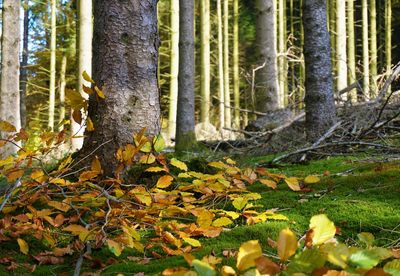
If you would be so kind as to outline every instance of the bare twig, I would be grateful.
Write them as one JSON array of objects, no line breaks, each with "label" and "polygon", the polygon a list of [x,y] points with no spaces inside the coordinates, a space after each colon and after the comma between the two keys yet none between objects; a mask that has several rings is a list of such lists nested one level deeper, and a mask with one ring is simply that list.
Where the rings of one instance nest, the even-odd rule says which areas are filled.
[{"label": "bare twig", "polygon": [[15,182],[13,186],[7,194],[4,200],[0,206],[0,212],[2,211],[4,207],[7,203],[10,198],[17,187],[21,185],[21,178],[22,177],[18,178],[16,182]]}]

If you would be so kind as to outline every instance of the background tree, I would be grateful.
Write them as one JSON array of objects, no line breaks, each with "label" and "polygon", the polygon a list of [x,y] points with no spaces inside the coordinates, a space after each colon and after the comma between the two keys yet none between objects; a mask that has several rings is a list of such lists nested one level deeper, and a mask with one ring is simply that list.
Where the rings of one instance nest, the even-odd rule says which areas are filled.
[{"label": "background tree", "polygon": [[20,106],[21,122],[21,126],[25,128],[26,126],[26,98],[28,75],[27,69],[29,53],[29,33],[30,13],[29,0],[25,0],[23,3],[24,12],[23,27],[23,40],[22,55],[20,71]]},{"label": "background tree", "polygon": [[157,0],[136,0],[128,2],[122,2],[118,0],[94,0],[93,77],[98,86],[102,88],[106,99],[96,99],[95,95],[91,96],[89,102],[89,116],[94,124],[94,132],[86,131],[82,154],[88,153],[99,147],[97,154],[108,175],[115,169],[115,151],[121,146],[132,141],[132,134],[139,132],[142,128],[146,128],[146,132],[151,135],[157,134],[160,129],[160,112],[159,95],[157,81],[158,41],[157,18]]},{"label": "background tree", "polygon": [[[4,0],[3,3],[2,35],[1,70],[1,81],[0,104],[0,120],[6,121],[15,126],[18,131],[21,127],[20,112],[19,72],[20,68],[19,56],[20,28],[19,18],[20,14],[20,1],[10,0]],[[0,148],[1,152],[0,151],[1,158],[3,158],[10,154],[16,153],[19,148],[9,143],[8,144]]]},{"label": "background tree", "polygon": [[51,26],[50,59],[50,69],[49,96],[48,120],[48,128],[52,131],[54,127],[55,110],[56,84],[56,51],[57,43],[56,45],[57,34],[56,27],[57,29],[56,20],[56,13],[57,5],[56,7],[57,1],[55,0],[51,0],[50,3],[51,17],[50,15],[51,21]]},{"label": "background tree", "polygon": [[336,48],[337,82],[337,92],[347,87],[347,48],[346,44],[347,40],[346,24],[346,0],[336,0]]},{"label": "background tree", "polygon": [[305,83],[306,91],[305,97],[306,121],[306,127],[307,137],[309,141],[314,141],[326,132],[333,124],[336,120],[336,114],[333,90],[333,81],[331,72],[332,68],[330,56],[330,37],[327,29],[326,2],[323,0],[304,0],[303,5],[304,47],[306,79]]},{"label": "background tree", "polygon": [[201,104],[200,121],[206,123],[210,122],[209,114],[210,110],[210,0],[201,0],[200,5],[200,21],[201,19],[200,27],[200,35],[201,45],[200,49],[201,59],[201,82],[200,86],[201,94]]}]

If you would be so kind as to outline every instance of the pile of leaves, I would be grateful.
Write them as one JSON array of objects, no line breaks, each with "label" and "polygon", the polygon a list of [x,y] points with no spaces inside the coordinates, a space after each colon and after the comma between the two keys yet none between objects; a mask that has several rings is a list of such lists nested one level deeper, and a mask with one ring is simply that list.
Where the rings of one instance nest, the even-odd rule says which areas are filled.
[{"label": "pile of leaves", "polygon": [[223,252],[225,257],[236,257],[236,268],[226,265],[222,266],[223,259],[213,255],[205,256],[200,260],[187,253],[183,255],[192,269],[178,267],[164,270],[162,275],[202,275],[213,276],[219,272],[222,276],[244,275],[248,276],[281,274],[286,275],[324,275],[335,276],[358,275],[372,275],[379,276],[400,275],[400,249],[388,249],[373,246],[374,236],[370,233],[363,232],[358,235],[361,247],[348,246],[337,241],[334,236],[338,230],[325,214],[321,214],[311,218],[309,228],[306,234],[299,240],[289,228],[281,230],[277,241],[269,240],[267,244],[277,250],[277,256],[264,254],[259,241],[255,240],[248,241],[242,244],[238,252]]},{"label": "pile of leaves", "polygon": [[[265,185],[266,189],[276,189],[279,183],[285,183],[292,189],[296,191],[307,189],[307,184],[318,182],[319,178],[315,176],[309,176],[304,179],[300,179],[270,172],[264,168],[239,168],[231,158],[209,163],[206,170],[201,172],[190,170],[186,163],[174,158],[169,158],[162,153],[165,143],[161,136],[149,138],[144,135],[145,129],[132,137],[132,144],[128,144],[116,151],[116,158],[119,164],[115,178],[104,177],[100,162],[96,156],[87,156],[92,159],[90,166],[84,167],[86,160],[74,160],[71,155],[64,159],[55,169],[47,170],[43,164],[42,158],[70,138],[64,133],[44,133],[41,137],[43,145],[37,150],[21,147],[16,156],[10,156],[0,161],[0,171],[9,184],[9,191],[0,198],[0,242],[17,242],[22,254],[31,254],[30,245],[33,241],[42,243],[48,249],[32,257],[41,264],[63,264],[65,255],[88,256],[94,250],[106,247],[116,256],[120,256],[125,248],[144,253],[151,257],[160,258],[166,255],[180,255],[202,246],[200,239],[216,237],[225,229],[241,224],[253,224],[270,220],[286,220],[287,218],[273,210],[266,210],[256,202],[262,195],[247,190],[248,185],[259,182]],[[8,142],[21,142],[29,145],[30,136],[22,129],[17,134],[15,128],[4,122],[0,122],[0,131],[9,132]],[[140,178],[131,181],[126,176],[132,168],[140,171]],[[10,264],[10,269],[16,268]]]}]

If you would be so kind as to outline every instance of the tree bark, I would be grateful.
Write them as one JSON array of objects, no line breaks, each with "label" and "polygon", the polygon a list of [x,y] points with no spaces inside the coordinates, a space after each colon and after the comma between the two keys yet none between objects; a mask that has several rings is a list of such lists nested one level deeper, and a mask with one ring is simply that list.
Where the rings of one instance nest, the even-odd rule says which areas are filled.
[{"label": "tree bark", "polygon": [[58,126],[58,130],[61,131],[64,129],[64,123],[66,111],[65,110],[65,96],[66,80],[67,60],[67,55],[65,52],[62,57],[60,72],[60,76],[59,97],[59,115]]},{"label": "tree bark", "polygon": [[[390,73],[392,69],[392,17],[392,5],[391,0],[386,0],[385,3],[385,45],[386,73]],[[390,86],[387,93],[388,94],[390,94],[391,88]]]},{"label": "tree bark", "polygon": [[377,38],[377,17],[376,0],[370,0],[370,9],[369,7],[370,15],[370,25],[369,23],[370,29],[370,79],[371,87],[370,94],[370,98],[373,98],[377,96],[377,89],[378,61]]},{"label": "tree bark", "polygon": [[[347,37],[346,32],[346,0],[336,0],[336,31],[337,35],[336,42],[337,78],[337,83],[336,90],[339,91],[347,87],[347,48],[346,41]],[[346,100],[346,95],[343,95],[343,100]]]},{"label": "tree bark", "polygon": [[[92,14],[93,12],[92,1],[84,0],[78,0],[78,7],[77,5],[79,19],[78,30],[78,90],[84,99],[88,99],[88,95],[83,91],[83,85],[90,86],[90,83],[84,80],[82,75],[85,70],[91,77],[92,73],[92,50],[93,28],[93,23]],[[72,149],[75,150],[79,150],[83,145],[85,127],[84,123],[79,124],[71,119],[71,133],[73,138],[71,139]],[[83,114],[84,118],[85,118],[87,114]]]},{"label": "tree bark", "polygon": [[180,47],[179,58],[178,95],[177,122],[176,141],[176,150],[181,151],[190,150],[196,143],[194,129],[195,131],[195,94],[194,90],[195,82],[195,55],[194,32],[194,0],[180,0],[179,24],[180,28],[179,35],[179,49]]},{"label": "tree bark", "polygon": [[[356,82],[357,78],[356,73],[356,64],[355,37],[354,14],[354,0],[347,0],[347,5],[348,3],[347,10],[347,32],[348,36],[347,43],[348,70],[348,83],[352,84],[352,83]],[[349,93],[352,102],[357,102],[357,89],[352,89]]]},{"label": "tree bark", "polygon": [[170,60],[170,82],[169,105],[169,115],[168,130],[169,138],[175,138],[176,130],[177,103],[178,91],[178,84],[179,62],[179,0],[171,0],[170,7],[171,18],[170,19],[171,36],[170,37],[171,41]]},{"label": "tree bark", "polygon": [[218,92],[219,104],[219,111],[220,131],[224,130],[225,124],[225,110],[224,87],[224,67],[223,36],[222,13],[222,11],[221,0],[217,0],[217,13],[218,35],[218,82],[219,88]]},{"label": "tree bark", "polygon": [[278,63],[279,85],[279,106],[283,108],[287,100],[287,74],[286,43],[286,30],[285,25],[286,17],[285,0],[278,0],[278,55]]},{"label": "tree bark", "polygon": [[30,15],[29,0],[24,0],[24,10],[23,33],[23,41],[22,58],[20,70],[20,109],[21,123],[21,127],[26,128],[26,102],[27,80],[27,70],[29,51],[28,47],[29,45],[29,29]]},{"label": "tree bark", "polygon": [[[20,68],[19,55],[20,31],[19,17],[20,15],[20,1],[10,0],[3,0],[3,18],[2,25],[3,29],[2,34],[2,62],[1,81],[0,104],[0,120],[6,121],[15,126],[18,131],[21,127],[20,112],[19,72]],[[9,143],[0,148],[0,158],[4,158],[9,155],[17,153],[18,147]],[[1,133],[3,139],[8,133]]]},{"label": "tree bark", "polygon": [[84,155],[98,147],[96,154],[99,158],[108,176],[116,169],[115,151],[123,145],[132,142],[132,135],[137,133],[145,127],[148,135],[158,134],[160,130],[160,111],[159,94],[157,80],[157,65],[159,41],[157,27],[157,0],[132,0],[128,1],[110,0],[94,0],[93,69],[93,79],[105,94],[105,99],[97,99],[95,94],[90,95],[88,115],[93,122],[95,130],[91,132],[86,129],[82,154]]},{"label": "tree bark", "polygon": [[201,19],[200,28],[201,28],[200,33],[201,47],[200,51],[201,57],[201,81],[200,85],[201,95],[201,100],[200,121],[205,123],[209,123],[210,101],[210,0],[201,0],[200,5],[200,21]]},{"label": "tree bark", "polygon": [[229,51],[229,0],[223,0],[223,19],[224,33],[223,37],[224,45],[224,86],[225,92],[224,90],[225,110],[225,127],[230,129],[232,124],[231,107],[230,82],[230,78]]},{"label": "tree bark", "polygon": [[369,58],[369,44],[368,23],[369,19],[368,18],[368,1],[366,0],[362,0],[362,44],[363,76],[363,96],[366,100],[369,99],[370,93],[370,89],[369,85],[370,81],[369,79],[370,75]]},{"label": "tree bark", "polygon": [[234,106],[234,111],[233,128],[240,129],[240,86],[239,63],[239,7],[239,0],[234,0],[233,3],[233,61],[233,84]]},{"label": "tree bark", "polygon": [[51,4],[50,11],[51,9],[51,31],[50,54],[50,74],[49,97],[48,120],[48,127],[52,132],[54,128],[55,106],[55,94],[56,84],[55,86],[56,78],[56,27],[57,29],[56,22],[56,0],[51,0],[50,4]]},{"label": "tree bark", "polygon": [[304,41],[304,47],[306,78],[305,84],[306,90],[305,100],[306,108],[306,131],[308,140],[312,142],[316,140],[328,130],[336,122],[336,114],[333,91],[333,86],[330,43],[330,37],[327,29],[326,0],[304,0],[303,5]]},{"label": "tree bark", "polygon": [[275,110],[280,107],[277,65],[276,42],[276,21],[274,15],[274,0],[256,0],[257,18],[256,28],[257,44],[257,51],[259,58],[260,66],[263,65],[262,69],[258,70],[256,74],[256,90],[257,106],[256,104],[257,111],[265,113],[266,112]]}]

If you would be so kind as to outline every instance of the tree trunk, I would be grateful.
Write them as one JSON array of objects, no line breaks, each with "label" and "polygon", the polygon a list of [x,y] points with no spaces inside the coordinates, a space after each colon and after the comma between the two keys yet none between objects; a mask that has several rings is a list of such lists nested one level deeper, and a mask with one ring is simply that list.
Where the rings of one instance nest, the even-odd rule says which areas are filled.
[{"label": "tree trunk", "polygon": [[[347,40],[346,33],[346,0],[336,0],[336,31],[337,35],[336,42],[337,77],[337,83],[336,90],[339,91],[347,87],[347,55],[346,38]],[[343,100],[346,100],[346,95],[343,95]]]},{"label": "tree trunk", "polygon": [[219,115],[220,127],[220,131],[222,131],[225,126],[225,110],[224,87],[224,67],[223,36],[222,13],[222,11],[221,0],[217,0],[217,5],[218,39],[218,80],[219,88],[218,92],[219,104]]},{"label": "tree trunk", "polygon": [[230,89],[229,58],[229,0],[223,0],[223,16],[224,34],[223,38],[224,42],[224,86],[225,92],[224,90],[225,108],[225,127],[230,128],[232,124],[231,121],[231,102]]},{"label": "tree trunk", "polygon": [[176,130],[177,103],[178,91],[178,84],[179,62],[179,0],[171,0],[170,7],[170,11],[171,15],[170,20],[171,35],[170,37],[171,41],[170,60],[170,82],[169,105],[169,115],[168,130],[169,138],[175,138]]},{"label": "tree trunk", "polygon": [[194,0],[179,0],[180,7],[179,16],[179,28],[180,26],[179,35],[179,61],[178,92],[177,122],[176,139],[176,150],[181,151],[190,150],[196,144],[195,129],[195,94],[194,90],[195,82],[195,55],[194,32]]},{"label": "tree trunk", "polygon": [[[355,41],[354,6],[354,0],[347,0],[347,5],[348,3],[347,10],[347,31],[348,37],[347,41],[348,75],[348,81],[350,85],[357,81],[356,70],[356,62]],[[357,102],[357,89],[352,89],[349,93],[352,102]]]},{"label": "tree trunk", "polygon": [[376,96],[377,90],[377,80],[378,70],[377,59],[378,55],[377,44],[377,19],[376,0],[370,0],[370,10],[369,8],[370,14],[370,78],[371,76],[370,84],[371,82],[370,98],[374,98]]},{"label": "tree trunk", "polygon": [[278,63],[279,85],[279,106],[284,107],[286,101],[287,91],[286,89],[287,85],[287,70],[286,47],[286,30],[285,25],[286,17],[285,0],[279,0],[278,7],[278,55],[279,53],[278,59]]},{"label": "tree trunk", "polygon": [[240,129],[240,86],[239,65],[239,0],[234,0],[233,3],[233,61],[233,84],[234,106],[234,113],[233,128]]},{"label": "tree trunk", "polygon": [[86,130],[84,144],[82,150],[83,155],[87,154],[97,148],[96,154],[99,158],[107,175],[111,175],[116,167],[115,151],[122,146],[128,143],[132,143],[132,135],[138,133],[141,129],[146,128],[146,133],[152,136],[160,132],[160,111],[159,94],[157,80],[157,66],[159,41],[157,27],[157,0],[134,0],[130,1],[108,0],[94,0],[93,69],[93,79],[105,94],[105,99],[96,99],[96,95],[92,94],[89,100],[89,108],[88,115],[94,123],[94,132]]},{"label": "tree trunk", "polygon": [[[392,68],[392,54],[391,56],[392,48],[392,9],[391,0],[386,0],[385,3],[385,49],[386,69],[387,73],[390,73]],[[391,87],[389,87],[387,94],[390,94]]]},{"label": "tree trunk", "polygon": [[60,76],[59,97],[59,113],[58,130],[61,131],[64,129],[64,125],[65,115],[66,114],[65,109],[65,96],[66,80],[67,60],[67,55],[65,52],[62,57],[60,72]]},{"label": "tree trunk", "polygon": [[256,85],[257,111],[262,112],[266,112],[275,110],[279,108],[279,91],[277,66],[276,41],[276,24],[274,14],[274,0],[256,0],[257,17],[256,28],[258,58],[260,65],[264,65],[262,69],[258,70],[256,74]]},{"label": "tree trunk", "polygon": [[370,74],[369,65],[369,44],[368,23],[368,1],[366,0],[362,0],[362,49],[363,71],[363,94],[364,99],[369,99],[370,94],[369,96],[370,91],[369,86],[369,78]]},{"label": "tree trunk", "polygon": [[[3,18],[2,25],[3,29],[2,34],[2,63],[1,80],[0,103],[0,120],[6,121],[15,126],[18,131],[21,126],[20,113],[19,68],[20,70],[19,55],[20,31],[19,17],[20,13],[20,1],[10,0],[3,0]],[[9,155],[17,152],[18,147],[9,143],[0,148],[0,158],[4,158]],[[2,139],[8,134],[2,132]]]},{"label": "tree trunk", "polygon": [[336,114],[333,90],[333,81],[331,71],[332,70],[330,52],[330,38],[327,28],[326,5],[326,1],[322,0],[304,0],[303,9],[304,39],[304,47],[306,78],[305,86],[306,88],[305,102],[306,106],[306,127],[307,137],[310,142],[314,141],[324,134],[329,127],[336,121]]},{"label": "tree trunk", "polygon": [[201,104],[200,121],[205,123],[209,123],[210,101],[210,0],[201,0],[200,5],[200,18],[201,22],[200,25],[201,31],[200,29],[201,50],[200,48],[201,56],[201,81],[200,85],[201,95]]},{"label": "tree trunk", "polygon": [[29,40],[29,17],[30,13],[29,4],[29,0],[25,0],[24,5],[24,10],[23,33],[23,41],[22,58],[20,70],[20,83],[21,87],[20,92],[20,109],[21,125],[24,129],[26,126],[26,102],[27,80],[27,70],[29,51],[28,47],[29,43],[28,38]]},{"label": "tree trunk", "polygon": [[56,84],[55,86],[56,78],[56,26],[56,0],[51,0],[51,31],[50,54],[50,75],[49,98],[48,121],[48,127],[52,132],[54,128],[55,106],[55,94]]},{"label": "tree trunk", "polygon": [[[78,89],[80,93],[84,98],[88,99],[88,95],[83,91],[83,85],[90,86],[90,83],[84,80],[82,75],[85,70],[91,77],[92,73],[92,50],[93,28],[93,21],[92,16],[93,10],[92,5],[92,1],[82,0],[78,0],[78,15],[79,19],[78,32]],[[71,120],[71,133],[73,137],[71,141],[73,151],[82,148],[83,144],[85,128],[84,123],[80,124]],[[84,119],[88,114],[83,114]]]}]

